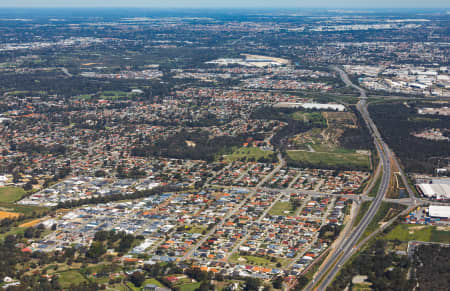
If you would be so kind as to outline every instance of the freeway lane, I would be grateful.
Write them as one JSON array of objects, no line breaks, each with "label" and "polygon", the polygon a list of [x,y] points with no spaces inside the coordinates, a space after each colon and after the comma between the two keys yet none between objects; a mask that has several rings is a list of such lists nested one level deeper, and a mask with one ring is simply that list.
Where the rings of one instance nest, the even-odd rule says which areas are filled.
[{"label": "freeway lane", "polygon": [[374,141],[383,168],[381,183],[376,197],[373,201],[368,211],[359,224],[348,236],[342,240],[341,244],[337,246],[337,250],[332,254],[330,258],[316,275],[315,279],[306,286],[305,290],[312,290],[316,282],[322,280],[316,290],[325,290],[342,266],[351,256],[355,250],[354,248],[362,235],[378,210],[388,189],[391,174],[390,153],[389,149],[383,140],[369,114],[367,108],[366,97],[365,90],[351,83],[345,72],[339,68],[335,67],[342,79],[348,86],[352,86],[360,91],[361,99],[357,104],[357,108],[361,114],[367,126],[373,135]]}]

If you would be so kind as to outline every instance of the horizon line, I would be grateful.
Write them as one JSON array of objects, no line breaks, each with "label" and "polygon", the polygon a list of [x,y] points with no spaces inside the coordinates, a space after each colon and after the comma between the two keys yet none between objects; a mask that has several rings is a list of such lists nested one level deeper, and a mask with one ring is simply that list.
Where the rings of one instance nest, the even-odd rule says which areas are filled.
[{"label": "horizon line", "polygon": [[252,10],[265,9],[313,9],[354,10],[385,10],[394,9],[413,10],[422,9],[443,10],[450,9],[450,6],[446,7],[424,7],[420,6],[416,7],[406,7],[402,6],[394,7],[340,7],[324,6],[320,7],[296,6],[284,6],[276,7],[272,6],[250,7],[243,6],[241,7],[233,7],[229,6],[217,7],[203,7],[181,6],[160,6],[156,7],[148,6],[31,6],[27,7],[21,6],[13,6],[5,5],[7,6],[0,5],[0,8],[23,9],[36,9],[34,8],[43,9],[71,9],[75,8],[88,9],[100,9],[104,8],[109,9],[115,8],[136,9],[187,9],[185,10],[204,9],[212,10],[223,9],[237,10],[240,9]]}]

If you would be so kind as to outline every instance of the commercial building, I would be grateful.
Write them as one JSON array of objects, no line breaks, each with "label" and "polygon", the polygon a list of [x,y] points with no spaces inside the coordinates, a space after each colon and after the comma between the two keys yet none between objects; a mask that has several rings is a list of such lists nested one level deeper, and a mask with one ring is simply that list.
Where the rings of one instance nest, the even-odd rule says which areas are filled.
[{"label": "commercial building", "polygon": [[429,216],[434,218],[449,219],[450,217],[450,206],[431,205],[429,207]]}]

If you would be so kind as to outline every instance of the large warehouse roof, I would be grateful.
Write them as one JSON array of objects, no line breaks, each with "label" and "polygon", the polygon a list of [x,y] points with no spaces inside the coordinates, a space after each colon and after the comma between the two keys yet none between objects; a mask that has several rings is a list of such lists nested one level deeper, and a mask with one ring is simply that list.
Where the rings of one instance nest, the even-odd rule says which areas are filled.
[{"label": "large warehouse roof", "polygon": [[446,218],[450,218],[450,206],[446,206],[430,205],[429,208],[429,216],[433,217]]},{"label": "large warehouse roof", "polygon": [[418,186],[421,191],[424,195],[429,197],[434,196],[436,196],[442,198],[450,198],[450,184],[418,184]]}]

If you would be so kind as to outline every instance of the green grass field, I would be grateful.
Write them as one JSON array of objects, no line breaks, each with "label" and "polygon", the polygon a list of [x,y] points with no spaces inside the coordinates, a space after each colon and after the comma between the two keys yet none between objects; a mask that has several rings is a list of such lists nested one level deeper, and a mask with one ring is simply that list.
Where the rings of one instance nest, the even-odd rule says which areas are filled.
[{"label": "green grass field", "polygon": [[369,235],[379,227],[379,223],[385,221],[387,221],[402,211],[406,208],[404,205],[396,204],[397,203],[382,202],[378,211],[375,215],[372,220],[367,227],[360,239],[361,240],[368,236]]},{"label": "green grass field", "polygon": [[128,281],[126,282],[126,286],[130,287],[128,288],[134,291],[140,291],[141,289],[140,287],[136,287],[132,282]]},{"label": "green grass field", "polygon": [[235,253],[230,257],[230,261],[234,263],[240,263],[244,262],[244,261],[240,260],[240,258],[246,259],[245,260],[245,263],[252,265],[268,267],[273,268],[277,267],[276,266],[278,262],[279,263],[283,266],[289,261],[285,260],[282,260],[284,259],[276,258],[273,262],[270,258],[266,257],[253,256],[253,255],[242,256],[238,253]]},{"label": "green grass field", "polygon": [[151,279],[146,279],[143,284],[143,286],[148,285],[146,284],[151,284],[155,285],[159,287],[164,287],[164,285],[160,282],[157,280],[153,278],[149,278]]},{"label": "green grass field", "polygon": [[75,270],[69,270],[71,271],[67,271],[59,273],[59,278],[58,280],[62,288],[68,288],[72,284],[78,285],[84,282],[87,282],[87,280],[79,271]]},{"label": "green grass field", "polygon": [[258,148],[254,147],[242,147],[237,149],[230,154],[225,156],[225,159],[229,162],[240,160],[244,160],[248,161],[250,160],[257,161],[263,158],[270,160],[272,160],[274,156],[274,152],[272,151],[264,151]]},{"label": "green grass field", "polygon": [[450,231],[442,230],[436,226],[423,225],[407,224],[400,224],[383,237],[385,238],[383,239],[390,240],[410,241],[413,240],[431,242],[450,243]]},{"label": "green grass field", "polygon": [[306,112],[299,111],[292,113],[291,116],[294,120],[296,120],[313,123],[313,124],[317,126],[320,125],[326,125],[326,120],[323,116],[321,112]]},{"label": "green grass field", "polygon": [[195,283],[184,284],[177,287],[180,288],[177,290],[184,291],[193,291],[200,287],[201,283],[199,282]]},{"label": "green grass field", "polygon": [[187,233],[198,233],[200,234],[207,230],[207,226],[192,226],[191,228],[187,230]]},{"label": "green grass field", "polygon": [[369,156],[355,153],[341,152],[343,153],[335,152],[318,152],[296,151],[287,151],[287,155],[289,159],[295,162],[299,162],[308,165],[320,168],[322,167],[325,168],[329,167],[334,168],[342,167],[343,168],[359,168],[369,169],[370,166],[369,161]]},{"label": "green grass field", "polygon": [[44,207],[32,206],[16,204],[10,203],[0,202],[0,210],[3,211],[17,212],[27,214],[35,212],[36,213],[41,213],[41,214],[49,210],[48,208]]},{"label": "green grass field", "polygon": [[120,91],[105,91],[101,94],[100,99],[108,99],[113,100],[121,98],[126,98],[130,95],[126,92]]},{"label": "green grass field", "polygon": [[12,203],[17,201],[21,199],[25,193],[25,192],[22,188],[16,187],[1,187],[0,190],[0,202]]},{"label": "green grass field", "polygon": [[360,222],[364,216],[367,212],[372,202],[370,201],[364,201],[361,205],[357,215],[354,222],[353,227],[356,227]]},{"label": "green grass field", "polygon": [[[269,210],[269,214],[271,215],[278,216],[283,216],[293,214],[293,207],[292,203],[288,202],[283,202],[279,201]],[[285,211],[288,211],[288,213],[285,213]]]},{"label": "green grass field", "polygon": [[370,190],[368,194],[368,196],[372,197],[376,197],[377,194],[381,183],[382,177],[382,175],[379,175],[379,176],[372,188]]}]

